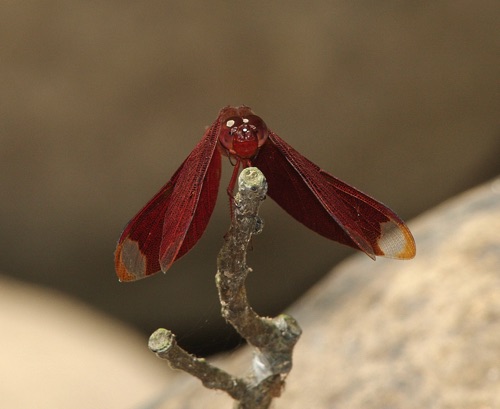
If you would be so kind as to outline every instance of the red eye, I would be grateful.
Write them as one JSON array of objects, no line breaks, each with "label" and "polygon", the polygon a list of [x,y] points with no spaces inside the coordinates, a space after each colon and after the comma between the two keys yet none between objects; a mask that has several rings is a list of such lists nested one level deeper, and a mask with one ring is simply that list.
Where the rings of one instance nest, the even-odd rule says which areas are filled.
[{"label": "red eye", "polygon": [[267,127],[263,120],[259,116],[255,115],[249,115],[243,119],[245,122],[245,118],[248,121],[247,124],[253,131],[257,137],[258,147],[260,147],[264,144],[267,139],[269,132]]},{"label": "red eye", "polygon": [[233,136],[236,132],[238,128],[243,122],[241,117],[234,116],[236,117],[231,117],[224,121],[224,123],[222,124],[219,136],[219,142],[229,153],[234,154],[233,145]]}]

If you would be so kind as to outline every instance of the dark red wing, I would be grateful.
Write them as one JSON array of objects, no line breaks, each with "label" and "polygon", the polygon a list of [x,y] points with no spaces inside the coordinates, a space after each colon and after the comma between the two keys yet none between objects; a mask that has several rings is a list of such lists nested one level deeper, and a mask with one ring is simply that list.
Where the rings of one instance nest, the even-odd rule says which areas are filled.
[{"label": "dark red wing", "polygon": [[363,251],[373,259],[377,256],[405,259],[415,257],[415,245],[413,237],[404,222],[390,209],[363,193],[325,172],[291,147],[274,133],[270,132],[268,140],[260,149],[252,164],[260,169],[267,179],[269,187],[268,194],[285,210],[296,219],[311,229],[325,237]]},{"label": "dark red wing", "polygon": [[163,226],[163,233],[159,254],[161,270],[165,273],[174,261],[189,251],[196,243],[204,232],[215,206],[221,174],[221,155],[216,149],[218,133],[216,123],[208,131],[209,138],[204,138],[191,153],[187,160],[189,166],[183,167],[173,191],[171,202],[166,211]]},{"label": "dark red wing", "polygon": [[126,226],[118,242],[115,254],[115,268],[120,281],[131,281],[143,278],[162,270],[166,271],[176,259],[178,259],[192,248],[200,238],[206,227],[215,205],[221,173],[221,160],[220,153],[216,152],[218,124],[214,123],[206,132],[202,139],[168,182]]}]

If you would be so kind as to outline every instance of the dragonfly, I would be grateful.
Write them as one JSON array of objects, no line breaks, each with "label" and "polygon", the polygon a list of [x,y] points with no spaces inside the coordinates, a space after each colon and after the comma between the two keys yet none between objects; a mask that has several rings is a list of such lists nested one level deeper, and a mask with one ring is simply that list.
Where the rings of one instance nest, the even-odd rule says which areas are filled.
[{"label": "dragonfly", "polygon": [[127,224],[118,241],[115,253],[115,270],[120,281],[133,281],[150,276],[160,271],[166,272],[174,262],[190,251],[204,233],[215,206],[220,181],[222,156],[229,157],[234,168],[228,187],[230,201],[239,169],[254,166],[261,170],[268,183],[268,195],[292,217],[320,235],[363,252],[373,259],[380,256],[398,259],[412,259],[416,253],[415,241],[408,227],[392,210],[373,198],[328,173],[306,158],[268,128],[264,121],[247,106],[226,106],[220,111],[215,121],[207,129],[199,142],[169,180],[143,208]]}]

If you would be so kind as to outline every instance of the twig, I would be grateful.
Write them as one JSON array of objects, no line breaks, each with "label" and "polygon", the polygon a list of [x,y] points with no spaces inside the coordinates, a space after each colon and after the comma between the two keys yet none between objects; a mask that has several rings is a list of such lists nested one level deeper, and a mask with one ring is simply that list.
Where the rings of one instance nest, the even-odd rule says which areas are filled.
[{"label": "twig", "polygon": [[177,345],[174,334],[168,330],[161,328],[153,333],[149,340],[149,347],[158,357],[168,360],[172,368],[176,369],[180,369],[200,379],[205,387],[212,389],[220,389],[225,391],[237,401],[245,394],[246,386],[245,382],[239,380],[222,370],[210,364],[204,359],[193,356]]},{"label": "twig", "polygon": [[238,402],[235,407],[239,409],[267,409],[273,398],[280,396],[287,375],[291,370],[293,348],[301,334],[301,330],[294,318],[283,314],[273,319],[260,317],[255,313],[248,303],[244,285],[247,275],[251,270],[246,264],[246,252],[252,235],[262,231],[263,223],[257,214],[261,203],[267,191],[267,183],[262,173],[256,168],[246,168],[240,173],[231,226],[217,260],[218,269],[216,279],[223,316],[255,349],[252,375],[246,379],[237,378],[211,365],[204,360],[190,355],[176,344],[174,335],[169,331],[162,329],[157,330],[150,338],[149,348],[161,358],[167,359],[172,367],[181,369],[199,378],[207,388],[224,390]]}]

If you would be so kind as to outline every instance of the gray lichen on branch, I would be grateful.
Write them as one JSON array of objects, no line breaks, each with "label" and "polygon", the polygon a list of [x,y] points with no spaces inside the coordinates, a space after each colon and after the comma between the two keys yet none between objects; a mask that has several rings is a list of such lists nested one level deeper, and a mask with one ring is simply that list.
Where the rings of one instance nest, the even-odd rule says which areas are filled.
[{"label": "gray lichen on branch", "polygon": [[256,168],[251,167],[243,170],[238,178],[238,191],[234,198],[232,221],[223,246],[218,255],[216,280],[221,306],[222,315],[255,350],[252,368],[254,372],[247,378],[237,378],[211,365],[203,359],[192,356],[177,345],[174,336],[169,330],[158,329],[150,338],[149,348],[161,358],[167,359],[173,368],[181,369],[199,378],[207,388],[223,390],[237,401],[236,408],[243,409],[263,409],[268,408],[273,398],[280,396],[287,375],[292,367],[292,355],[293,349],[302,331],[294,318],[284,314],[274,318],[261,317],[257,315],[248,303],[245,286],[246,277],[251,271],[246,262],[246,254],[252,235],[259,233],[264,225],[257,213],[267,191],[267,183],[262,173]]}]

